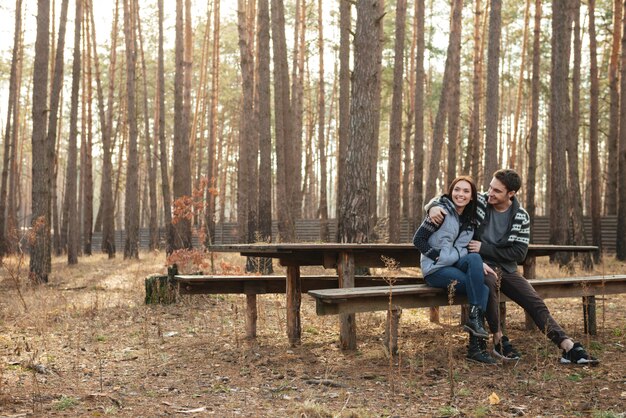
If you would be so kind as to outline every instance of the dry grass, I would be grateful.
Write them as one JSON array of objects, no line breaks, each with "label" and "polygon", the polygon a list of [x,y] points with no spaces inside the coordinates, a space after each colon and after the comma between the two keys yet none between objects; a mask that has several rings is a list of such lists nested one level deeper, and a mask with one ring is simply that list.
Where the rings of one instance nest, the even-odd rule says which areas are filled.
[{"label": "dry grass", "polygon": [[[195,296],[168,306],[144,306],[144,277],[165,271],[165,255],[141,253],[141,261],[109,260],[100,255],[81,258],[78,266],[67,267],[64,258],[55,259],[50,285],[31,287],[24,281],[25,273],[16,282],[6,270],[2,272],[0,308],[0,416],[151,416],[176,415],[332,417],[417,416],[625,416],[626,406],[626,347],[626,295],[598,298],[598,335],[590,338],[582,333],[582,307],[579,299],[548,300],[553,315],[575,339],[580,340],[604,361],[598,368],[562,367],[555,362],[560,352],[538,331],[525,331],[523,311],[511,303],[508,307],[509,335],[525,356],[518,364],[490,368],[464,361],[466,338],[459,325],[460,308],[442,307],[442,324],[429,323],[427,309],[403,311],[400,326],[400,355],[390,363],[383,342],[386,313],[357,314],[359,349],[356,353],[342,353],[337,347],[338,318],[316,316],[313,300],[303,295],[302,312],[302,344],[294,349],[286,343],[284,296],[259,296],[258,338],[252,342],[245,339],[245,298],[241,296]],[[593,274],[622,273],[625,265],[608,258]],[[537,274],[544,277],[568,274],[541,260]],[[244,260],[234,255],[219,259],[218,263],[243,266]],[[23,303],[14,284],[19,282]]]}]

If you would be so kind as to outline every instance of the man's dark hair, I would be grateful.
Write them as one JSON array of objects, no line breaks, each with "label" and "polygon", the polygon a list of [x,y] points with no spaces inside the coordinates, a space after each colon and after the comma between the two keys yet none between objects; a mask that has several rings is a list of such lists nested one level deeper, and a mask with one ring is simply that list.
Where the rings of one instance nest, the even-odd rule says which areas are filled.
[{"label": "man's dark hair", "polygon": [[500,169],[495,172],[493,176],[502,183],[504,184],[508,191],[512,191],[516,192],[520,189],[521,185],[521,178],[519,174],[515,170],[509,169]]}]

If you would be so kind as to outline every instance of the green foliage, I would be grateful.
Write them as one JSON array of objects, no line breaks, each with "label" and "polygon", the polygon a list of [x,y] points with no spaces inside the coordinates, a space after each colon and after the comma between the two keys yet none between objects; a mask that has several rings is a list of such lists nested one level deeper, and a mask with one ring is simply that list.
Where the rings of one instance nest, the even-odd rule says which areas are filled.
[{"label": "green foliage", "polygon": [[438,409],[437,414],[437,416],[444,417],[452,417],[460,415],[460,411],[456,408],[452,406],[448,405],[447,405]]},{"label": "green foliage", "polygon": [[54,404],[54,409],[55,409],[59,411],[64,411],[72,408],[78,404],[79,403],[78,399],[73,397],[69,396],[62,395],[60,399]]}]

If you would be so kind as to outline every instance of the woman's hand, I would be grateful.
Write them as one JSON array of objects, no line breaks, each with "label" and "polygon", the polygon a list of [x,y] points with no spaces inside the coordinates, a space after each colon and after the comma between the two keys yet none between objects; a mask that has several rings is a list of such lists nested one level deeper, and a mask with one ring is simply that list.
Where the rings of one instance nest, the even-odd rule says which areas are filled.
[{"label": "woman's hand", "polygon": [[490,266],[485,263],[483,263],[483,267],[485,276],[489,275],[490,274],[494,274],[492,275],[497,276],[495,272]]}]

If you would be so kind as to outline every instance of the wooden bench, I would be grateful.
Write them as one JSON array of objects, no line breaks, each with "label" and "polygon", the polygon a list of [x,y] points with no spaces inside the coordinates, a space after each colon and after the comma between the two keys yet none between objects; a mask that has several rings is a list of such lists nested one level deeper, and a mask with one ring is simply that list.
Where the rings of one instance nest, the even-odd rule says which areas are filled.
[{"label": "wooden bench", "polygon": [[[391,302],[391,311],[397,311],[404,308],[416,308],[446,306],[449,302],[446,289],[429,287],[425,284],[413,284],[382,287],[370,287],[310,290],[308,294],[316,300],[316,311],[318,315],[330,315],[377,311],[389,311]],[[608,275],[604,276],[575,277],[548,279],[535,279],[530,281],[541,298],[557,298],[582,297],[583,301],[585,328],[586,332],[595,333],[595,301],[593,296],[626,293],[626,275]],[[392,342],[397,341],[397,314],[395,321],[392,316],[388,321],[392,344],[390,348],[394,353],[398,347]],[[453,298],[452,304],[456,305],[468,303],[465,295],[458,295]],[[501,301],[510,301],[506,296],[501,295]]]},{"label": "wooden bench", "polygon": [[[256,296],[260,294],[286,294],[287,282],[285,275],[205,275],[201,274],[187,275],[176,274],[178,269],[174,266],[168,269],[168,275],[156,275],[146,279],[146,303],[171,303],[176,301],[179,295],[222,294],[235,294],[246,295],[246,336],[250,338],[256,337],[256,328],[258,312]],[[300,294],[316,289],[331,289],[339,287],[338,275],[301,275]],[[384,276],[369,276],[361,275],[355,277],[355,286],[360,287],[372,287],[389,286]],[[395,284],[406,285],[423,283],[423,278],[418,276],[401,276],[393,278]]]}]

